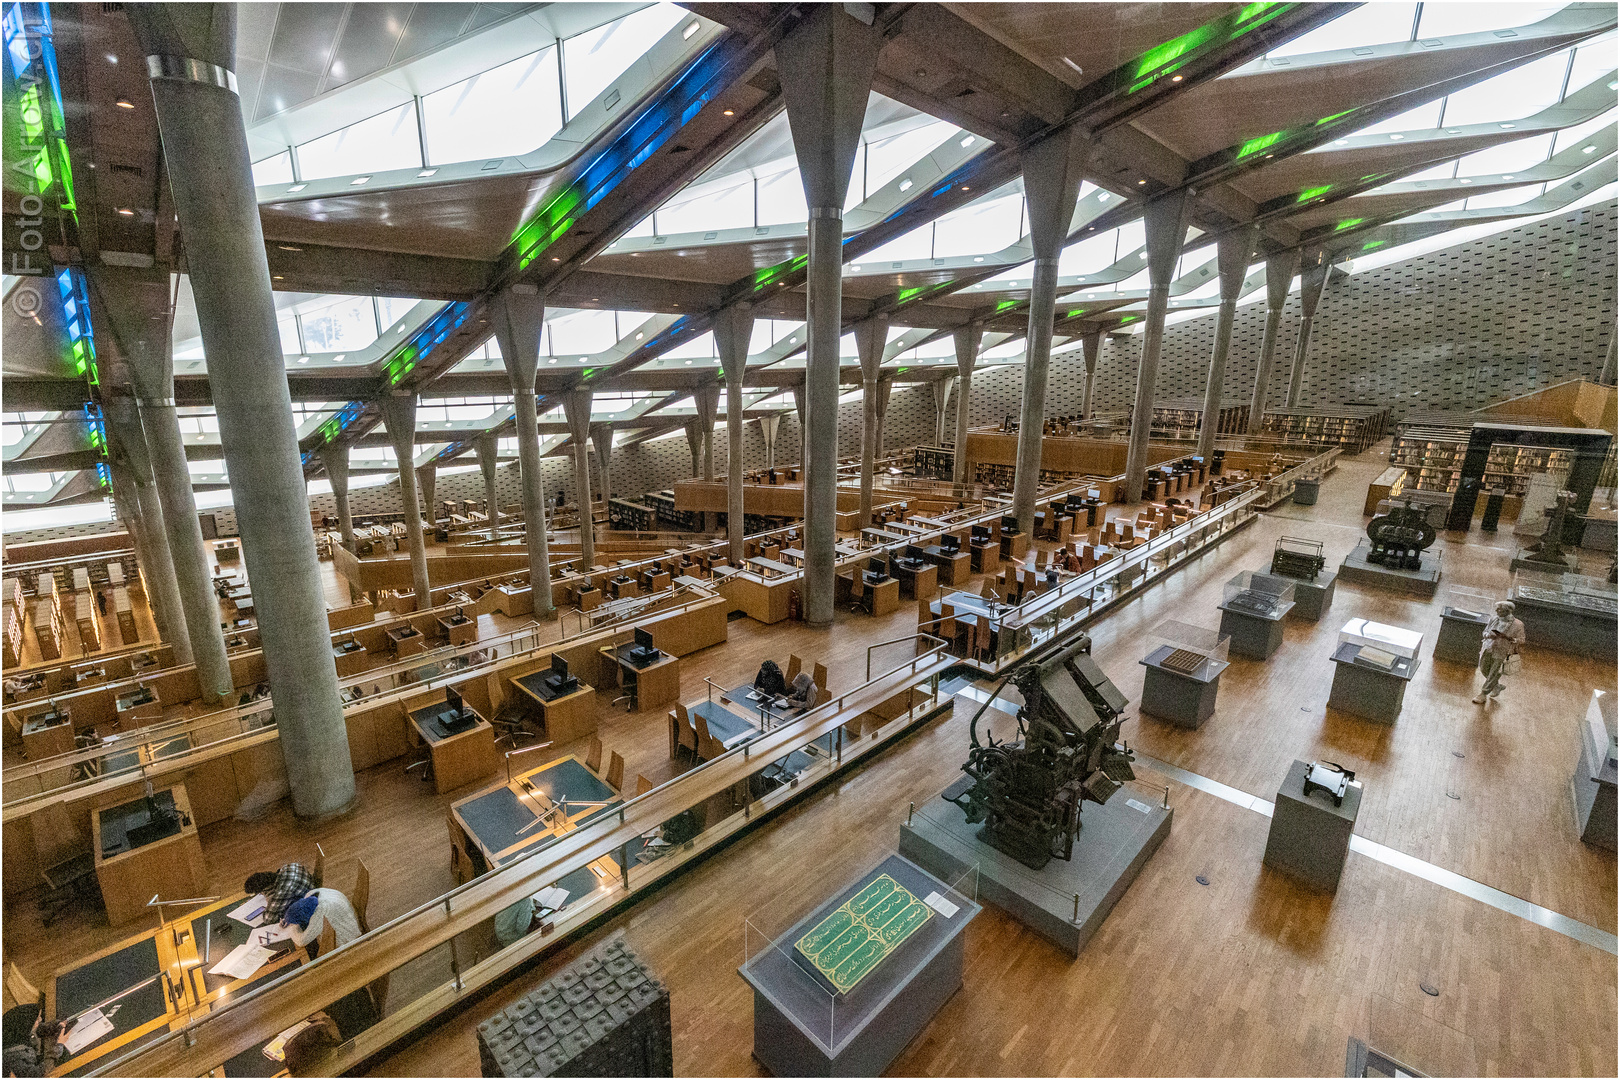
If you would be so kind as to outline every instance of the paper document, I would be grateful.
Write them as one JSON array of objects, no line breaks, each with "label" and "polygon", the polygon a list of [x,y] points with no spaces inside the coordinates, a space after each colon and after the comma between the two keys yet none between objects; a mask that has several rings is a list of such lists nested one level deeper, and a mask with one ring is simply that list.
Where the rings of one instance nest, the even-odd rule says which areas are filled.
[{"label": "paper document", "polygon": [[82,1050],[114,1030],[111,1020],[99,1009],[94,1009],[81,1015],[63,1037],[63,1042],[70,1057],[77,1054]]},{"label": "paper document", "polygon": [[250,977],[271,958],[275,955],[274,951],[251,940],[235,948],[210,970],[210,974],[223,975],[235,979],[245,979]]},{"label": "paper document", "polygon": [[533,900],[542,908],[558,911],[562,909],[566,904],[570,895],[569,890],[555,885],[541,890],[533,895]]},{"label": "paper document", "polygon": [[250,926],[257,926],[264,915],[268,904],[267,897],[263,894],[259,894],[245,901],[235,909],[229,913],[229,917]]},{"label": "paper document", "polygon": [[931,892],[924,899],[924,903],[933,908],[946,918],[951,918],[958,912],[959,906],[945,899],[937,892]]}]

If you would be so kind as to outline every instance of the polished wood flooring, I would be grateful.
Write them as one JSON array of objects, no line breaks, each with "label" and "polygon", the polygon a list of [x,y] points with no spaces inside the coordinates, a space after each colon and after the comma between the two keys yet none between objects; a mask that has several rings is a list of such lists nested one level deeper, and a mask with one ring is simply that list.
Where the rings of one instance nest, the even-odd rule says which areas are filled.
[{"label": "polished wood flooring", "polygon": [[[1171,835],[1077,961],[989,907],[967,932],[967,983],[891,1070],[898,1075],[1340,1074],[1347,1037],[1357,1034],[1429,1071],[1456,1074],[1616,1074],[1616,958],[1599,950],[1355,853],[1336,895],[1313,894],[1260,867],[1268,819],[1142,768],[1139,788],[1158,797],[1167,783],[1176,815]],[[1432,641],[1446,584],[1506,591],[1509,536],[1474,533],[1463,542],[1446,541],[1442,597],[1429,604],[1342,583],[1322,624],[1290,623],[1284,648],[1266,664],[1237,659],[1223,678],[1216,715],[1197,733],[1144,717],[1127,722],[1126,738],[1145,753],[1269,800],[1292,759],[1324,756],[1355,769],[1367,785],[1358,834],[1611,932],[1616,927],[1615,859],[1575,840],[1567,784],[1576,756],[1574,725],[1592,688],[1615,686],[1615,665],[1527,649],[1525,669],[1493,706],[1473,707],[1471,671],[1424,658],[1398,725],[1388,728],[1326,710],[1332,642],[1344,620],[1358,615],[1421,629]],[[973,702],[959,698],[957,708],[856,772],[771,820],[413,1044],[372,1065],[375,1075],[477,1075],[475,1023],[605,934],[621,930],[671,985],[678,1074],[753,1074],[751,996],[739,976],[745,918],[790,924],[794,905],[814,902],[893,850],[908,803],[929,800],[959,774]],[[325,848],[340,888],[363,858],[373,875],[373,924],[430,900],[450,886],[444,808],[463,791],[438,797],[396,761],[361,774],[359,806],[343,819],[307,829],[280,803],[256,821],[226,821],[202,831],[212,888],[238,888],[246,873]],[[1371,452],[1341,464],[1314,507],[1282,506],[1092,627],[1097,658],[1128,697],[1138,695],[1152,629],[1169,618],[1215,628],[1222,583],[1239,570],[1264,568],[1279,534],[1322,540],[1333,567],[1361,535],[1364,489],[1385,463]],[[733,621],[730,642],[683,660],[683,700],[701,698],[705,676],[724,686],[748,680],[764,657],[826,662],[834,690],[864,678],[867,644],[907,635],[915,626],[914,604],[880,620],[841,614],[834,630]],[[128,934],[77,915],[44,932],[30,906],[6,911],[5,954],[35,976]],[[670,775],[663,714],[626,715],[602,706],[601,739],[627,758],[626,777]]]}]

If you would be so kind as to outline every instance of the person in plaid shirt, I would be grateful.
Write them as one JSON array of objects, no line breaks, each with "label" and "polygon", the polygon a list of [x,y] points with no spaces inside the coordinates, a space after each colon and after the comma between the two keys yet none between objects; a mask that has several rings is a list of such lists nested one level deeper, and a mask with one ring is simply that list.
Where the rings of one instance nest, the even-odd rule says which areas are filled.
[{"label": "person in plaid shirt", "polygon": [[312,873],[300,863],[295,862],[284,865],[276,872],[259,872],[249,876],[244,885],[244,891],[251,896],[262,893],[267,897],[266,921],[274,920],[279,921],[289,906],[313,890],[316,885]]}]

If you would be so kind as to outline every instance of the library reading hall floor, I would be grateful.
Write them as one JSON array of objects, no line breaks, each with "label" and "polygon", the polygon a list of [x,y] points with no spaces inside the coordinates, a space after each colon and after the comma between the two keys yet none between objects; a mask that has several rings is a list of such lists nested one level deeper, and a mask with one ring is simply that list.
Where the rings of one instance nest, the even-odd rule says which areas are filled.
[{"label": "library reading hall floor", "polygon": [[3,336],[3,1051],[7,1075],[299,1076],[782,1075],[1610,1075],[1620,1072],[1616,854],[1616,4],[1448,4],[46,3],[4,4],[6,147]]}]

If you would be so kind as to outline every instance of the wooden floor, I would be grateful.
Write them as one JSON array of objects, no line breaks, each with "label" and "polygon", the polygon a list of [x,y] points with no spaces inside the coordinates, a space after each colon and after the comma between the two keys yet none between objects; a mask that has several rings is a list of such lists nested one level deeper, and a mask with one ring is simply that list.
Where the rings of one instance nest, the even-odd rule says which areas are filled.
[{"label": "wooden floor", "polygon": [[[1357,1034],[1431,1072],[1455,1074],[1616,1074],[1616,959],[1604,952],[1355,853],[1335,896],[1312,894],[1261,867],[1267,818],[1142,769],[1142,791],[1170,790],[1174,830],[1077,961],[989,907],[967,932],[967,983],[890,1071],[900,1075],[1341,1074],[1347,1037]],[[1285,647],[1266,664],[1237,659],[1223,678],[1216,715],[1200,732],[1183,732],[1147,717],[1129,720],[1124,735],[1145,753],[1269,800],[1291,760],[1324,756],[1355,769],[1367,788],[1357,834],[1612,932],[1616,925],[1615,859],[1575,840],[1567,783],[1576,755],[1574,725],[1592,688],[1615,686],[1615,666],[1528,649],[1524,671],[1492,706],[1473,707],[1471,671],[1430,661],[1427,648],[1400,722],[1391,728],[1326,711],[1332,642],[1345,619],[1363,616],[1435,633],[1441,606],[1343,584],[1322,624],[1290,623]],[[474,1024],[607,933],[621,930],[671,986],[678,1074],[752,1074],[752,1001],[740,977],[744,917],[786,923],[788,907],[827,895],[894,849],[908,803],[930,800],[959,774],[973,702],[960,698],[956,709],[867,765],[744,837],[424,1038],[374,1065],[374,1075],[478,1075]],[[372,871],[374,924],[430,900],[450,886],[443,808],[463,791],[440,797],[394,762],[361,774],[359,806],[344,819],[307,830],[282,802],[257,821],[226,821],[202,831],[212,887],[237,889],[246,873],[326,847],[341,888],[361,857]],[[1280,507],[1092,628],[1097,658],[1128,697],[1137,697],[1152,629],[1167,618],[1216,627],[1222,583],[1239,570],[1264,568],[1279,534],[1322,540],[1332,567],[1360,536],[1365,487],[1385,462],[1372,452],[1342,463],[1314,507]],[[734,620],[729,643],[683,660],[683,699],[699,698],[704,675],[725,686],[749,679],[765,657],[827,662],[835,690],[864,678],[867,644],[905,635],[915,627],[914,604],[882,619],[841,615],[835,630]],[[87,917],[43,931],[30,907],[6,912],[5,953],[36,977],[125,935]],[[626,777],[670,773],[663,716],[603,710],[600,736],[627,759]],[[1445,583],[1505,592],[1508,534],[1443,542]]]}]

